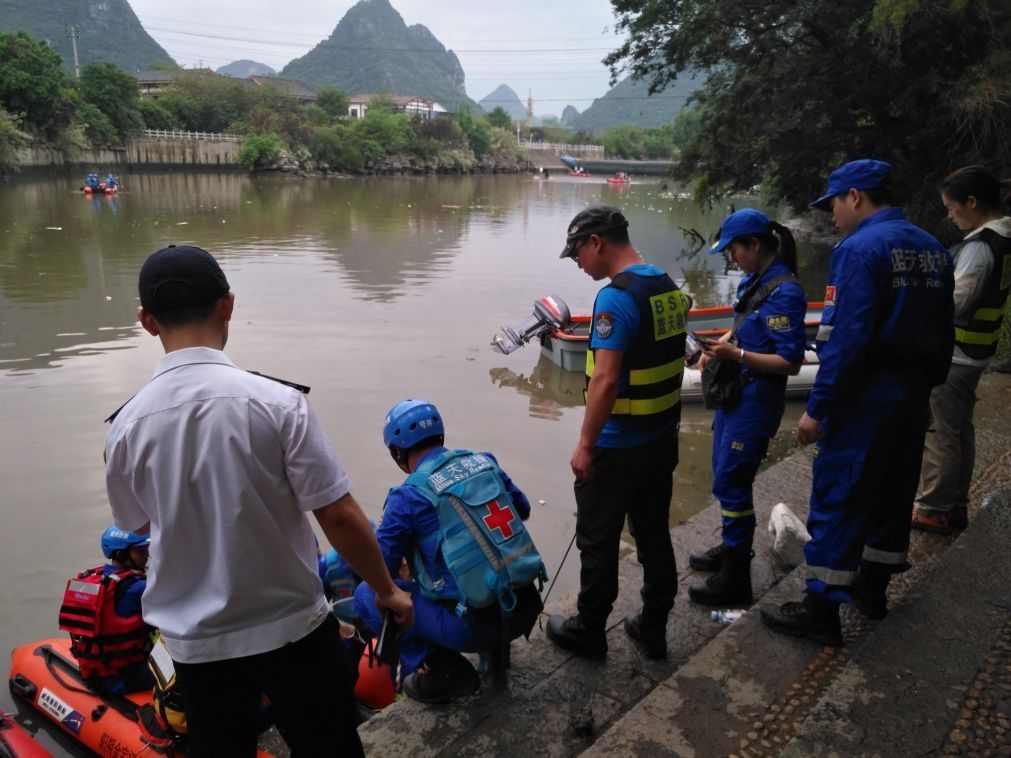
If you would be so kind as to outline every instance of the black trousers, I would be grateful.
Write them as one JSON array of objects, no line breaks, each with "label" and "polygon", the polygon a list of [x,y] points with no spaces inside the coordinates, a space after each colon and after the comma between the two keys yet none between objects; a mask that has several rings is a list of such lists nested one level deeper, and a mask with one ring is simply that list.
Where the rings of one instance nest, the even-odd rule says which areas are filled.
[{"label": "black trousers", "polygon": [[322,624],[304,638],[269,652],[240,658],[197,664],[175,663],[177,682],[184,700],[188,726],[188,741],[193,758],[253,758],[257,748],[258,709],[263,693],[269,698],[271,713],[294,758],[316,756],[364,756],[363,749],[356,730],[355,708],[350,676],[339,633],[339,622],[329,614]]},{"label": "black trousers", "polygon": [[644,583],[641,593],[644,611],[648,615],[666,620],[677,592],[677,569],[669,531],[669,513],[673,484],[673,473],[678,461],[678,441],[676,428],[645,445],[631,448],[596,448],[594,455],[594,475],[590,480],[576,481],[574,488],[577,505],[576,541],[581,560],[580,589],[577,606],[580,617],[590,626],[603,626],[618,594],[619,543],[626,515],[644,574]]}]

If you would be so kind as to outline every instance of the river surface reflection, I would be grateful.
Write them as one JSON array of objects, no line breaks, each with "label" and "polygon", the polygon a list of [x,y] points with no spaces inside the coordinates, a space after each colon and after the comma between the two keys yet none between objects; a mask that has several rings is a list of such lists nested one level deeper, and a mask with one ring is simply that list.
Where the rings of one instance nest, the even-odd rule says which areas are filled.
[{"label": "river surface reflection", "polygon": [[[355,483],[355,493],[372,518],[379,518],[386,490],[401,478],[380,441],[384,412],[403,396],[421,396],[438,404],[447,419],[449,445],[492,450],[535,505],[530,528],[553,574],[572,534],[574,506],[568,462],[581,418],[581,379],[541,358],[535,345],[503,357],[488,347],[494,331],[527,317],[537,296],[557,292],[577,314],[589,311],[598,285],[558,255],[569,219],[586,204],[609,201],[626,209],[633,242],[645,259],[667,270],[702,305],[729,303],[740,275],[722,257],[694,247],[685,229],[711,237],[725,211],[700,209],[659,183],[638,183],[621,189],[566,178],[492,177],[294,181],[230,175],[126,175],[118,197],[81,197],[76,179],[22,180],[0,185],[0,403],[4,432],[0,446],[0,489],[2,493],[0,649],[54,634],[64,583],[71,573],[100,562],[99,535],[110,519],[104,492],[102,453],[106,428],[102,421],[147,381],[161,348],[136,325],[136,275],[147,254],[169,243],[200,245],[217,255],[237,296],[228,353],[239,365],[313,386],[311,399]],[[687,408],[673,510],[675,523],[709,502],[709,413]],[[812,293],[819,291],[824,278],[825,252],[802,251],[802,277]],[[576,585],[578,560],[572,555],[554,592],[560,594]]]}]

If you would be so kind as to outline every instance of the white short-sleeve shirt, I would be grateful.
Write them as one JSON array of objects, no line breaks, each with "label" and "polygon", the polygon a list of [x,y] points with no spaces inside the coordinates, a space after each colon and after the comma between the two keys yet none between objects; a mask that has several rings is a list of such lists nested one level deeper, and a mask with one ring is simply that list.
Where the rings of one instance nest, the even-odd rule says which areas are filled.
[{"label": "white short-sleeve shirt", "polygon": [[153,378],[116,416],[107,437],[107,490],[115,522],[120,528],[135,530],[150,522],[152,539],[147,587],[142,600],[145,621],[161,630],[174,661],[198,664],[267,652],[304,637],[322,622],[328,610],[317,571],[315,538],[306,513],[332,503],[351,491],[351,483],[302,392],[238,369],[220,350],[190,347],[164,355]]}]

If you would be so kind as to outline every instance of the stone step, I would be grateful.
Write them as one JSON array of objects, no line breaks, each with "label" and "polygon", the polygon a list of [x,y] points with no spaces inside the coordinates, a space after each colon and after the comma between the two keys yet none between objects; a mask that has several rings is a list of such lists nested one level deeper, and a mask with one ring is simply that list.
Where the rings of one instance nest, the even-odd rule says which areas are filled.
[{"label": "stone step", "polygon": [[[955,539],[915,532],[910,557],[914,569],[894,579],[888,592],[893,613],[879,625],[847,607],[842,611],[846,646],[834,650],[767,631],[754,608],[727,628],[709,621],[709,611],[687,602],[687,586],[694,578],[687,566],[688,553],[717,544],[720,527],[717,509],[709,507],[671,531],[680,571],[680,590],[668,629],[668,659],[660,662],[646,660],[623,634],[622,617],[639,606],[640,569],[631,554],[621,561],[620,595],[608,623],[609,656],[605,662],[590,663],[560,652],[536,628],[530,641],[513,643],[513,667],[504,690],[484,684],[479,695],[448,706],[428,707],[401,700],[362,726],[360,732],[368,755],[470,756],[507,755],[559,756],[778,755],[796,738],[796,754],[830,747],[834,738],[814,731],[843,700],[836,687],[853,689],[859,702],[859,669],[848,666],[851,657],[866,669],[870,666],[876,626],[892,628],[900,638],[913,611],[904,611],[907,593]],[[998,478],[1008,487],[1008,451],[1011,447],[1011,377],[988,374],[981,383],[977,411],[977,480],[972,491],[971,518],[975,518],[975,506]],[[772,505],[783,501],[804,520],[810,489],[810,450],[804,450],[764,470],[754,483],[757,523],[766,525]],[[752,572],[756,601],[781,602],[800,597],[804,587],[799,572],[786,572],[771,554],[768,535],[762,527],[757,531]],[[555,613],[573,613],[574,595],[550,603]],[[1007,534],[1002,532],[1002,549],[990,548],[994,561],[1006,560]],[[916,729],[935,714],[919,713],[909,723]],[[987,530],[983,521],[967,530],[965,540]],[[919,610],[927,628],[937,610]],[[929,657],[944,663],[946,653],[933,649]],[[881,750],[879,754],[914,754],[916,750]],[[1005,611],[1011,594],[1005,591],[1003,602],[991,601]],[[996,582],[988,591],[1007,587],[1007,570],[1002,583]],[[951,582],[965,594],[972,584]],[[958,705],[964,692],[957,690],[951,699]],[[995,617],[982,624],[993,633]],[[845,715],[831,728],[845,728]],[[860,747],[837,754],[869,752]],[[962,679],[972,663],[963,664]],[[948,644],[956,649],[957,633]],[[914,591],[907,602],[918,602]]]},{"label": "stone step", "polygon": [[[688,661],[619,719],[583,755],[588,756],[779,755],[789,747],[788,755],[921,755],[936,751],[950,729],[968,682],[1011,617],[1011,564],[1006,559],[1011,508],[992,507],[979,512],[975,507],[992,482],[1006,476],[1009,454],[993,462],[973,488],[970,528],[959,538],[913,532],[910,556],[914,568],[892,580],[889,590],[890,615],[882,622],[872,622],[847,605],[841,609],[845,647],[831,648],[774,633],[763,626],[755,607],[697,652]],[[801,572],[796,570],[768,592],[763,602],[777,603],[799,598],[803,591]]]},{"label": "stone step", "polygon": [[993,753],[999,748],[1011,755],[1011,723],[1011,647],[1006,643],[1011,615],[1011,564],[1006,553],[1011,541],[1011,490],[990,498],[966,531],[907,594],[904,602],[894,609],[859,650],[855,652],[782,754],[794,758],[835,754],[898,755]]},{"label": "stone step", "polygon": [[[512,666],[506,687],[497,689],[486,680],[476,696],[445,706],[427,707],[402,699],[359,728],[367,755],[467,756],[520,754],[554,756],[577,755],[659,685],[725,628],[709,620],[709,610],[687,602],[687,585],[696,578],[687,567],[688,553],[714,545],[719,540],[720,518],[715,508],[709,508],[671,531],[680,572],[680,589],[668,628],[669,653],[666,661],[647,660],[623,633],[623,616],[640,607],[641,570],[631,548],[620,563],[618,600],[608,622],[609,653],[605,662],[588,662],[557,649],[536,627],[529,642],[522,640],[512,643]],[[806,500],[810,487],[810,456],[803,452],[774,465],[759,475],[756,485],[759,523],[766,523],[772,504],[785,500],[803,519],[806,515]],[[787,571],[771,556],[769,535],[762,529],[756,536],[753,580],[756,597],[775,584]],[[574,593],[550,604],[551,611],[568,615],[575,611]],[[579,560],[575,550],[568,560]]]}]

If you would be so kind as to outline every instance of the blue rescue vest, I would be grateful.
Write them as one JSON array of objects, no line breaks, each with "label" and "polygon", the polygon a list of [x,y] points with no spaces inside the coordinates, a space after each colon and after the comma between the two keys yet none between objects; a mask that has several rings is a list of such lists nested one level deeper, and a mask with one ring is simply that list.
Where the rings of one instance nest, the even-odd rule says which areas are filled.
[{"label": "blue rescue vest", "polygon": [[479,609],[490,607],[497,602],[504,614],[510,613],[516,606],[515,588],[523,588],[537,580],[546,581],[547,574],[542,560],[513,504],[497,465],[486,455],[466,450],[448,450],[425,460],[405,481],[421,492],[436,510],[440,530],[420,538],[425,542],[437,540],[433,554],[441,555],[457,586],[455,592],[433,581],[425,570],[419,545],[412,555],[412,573],[423,594],[433,600],[457,600],[457,613],[462,615],[468,607]]}]

